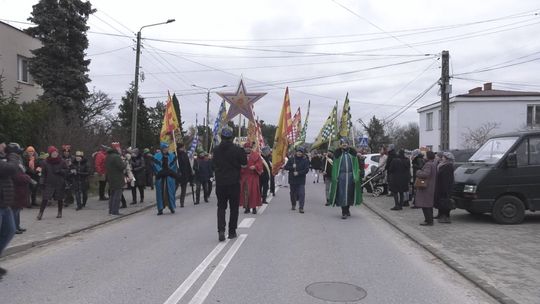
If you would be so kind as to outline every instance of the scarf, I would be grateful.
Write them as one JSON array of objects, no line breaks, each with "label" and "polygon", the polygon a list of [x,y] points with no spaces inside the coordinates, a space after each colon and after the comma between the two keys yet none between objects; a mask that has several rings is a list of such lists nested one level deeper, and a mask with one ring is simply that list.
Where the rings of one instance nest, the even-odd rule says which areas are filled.
[{"label": "scarf", "polygon": [[47,161],[48,163],[53,164],[57,164],[61,162],[62,160],[62,158],[58,157],[55,158],[49,157],[48,156]]}]

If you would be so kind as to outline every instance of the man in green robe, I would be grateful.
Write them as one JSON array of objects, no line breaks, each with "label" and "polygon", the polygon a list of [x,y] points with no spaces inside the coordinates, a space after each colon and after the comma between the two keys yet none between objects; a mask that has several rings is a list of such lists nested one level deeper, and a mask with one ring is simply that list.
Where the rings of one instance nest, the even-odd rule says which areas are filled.
[{"label": "man in green robe", "polygon": [[345,219],[350,216],[350,206],[356,205],[360,205],[362,201],[361,181],[364,174],[364,170],[363,166],[360,166],[356,150],[349,146],[349,140],[343,137],[340,141],[340,147],[335,151],[332,172],[332,181],[330,189],[329,202],[334,206],[340,206],[342,209],[342,219]]}]

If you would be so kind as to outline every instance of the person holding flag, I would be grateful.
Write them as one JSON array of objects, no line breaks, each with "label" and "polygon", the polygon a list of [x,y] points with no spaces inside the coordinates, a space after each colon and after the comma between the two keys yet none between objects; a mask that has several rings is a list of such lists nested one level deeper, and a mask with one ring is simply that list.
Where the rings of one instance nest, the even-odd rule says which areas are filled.
[{"label": "person holding flag", "polygon": [[160,145],[160,151],[154,155],[154,170],[156,178],[155,184],[156,194],[156,203],[158,211],[157,215],[162,215],[164,207],[168,207],[171,213],[175,214],[176,205],[175,201],[176,185],[176,181],[178,178],[177,169],[176,165],[177,161],[176,157],[173,153],[169,153],[169,145],[163,141]]},{"label": "person holding flag", "polygon": [[289,182],[290,188],[291,210],[296,210],[296,202],[299,201],[299,212],[304,214],[305,196],[305,190],[306,176],[309,172],[310,166],[309,161],[305,154],[305,148],[301,146],[296,148],[295,155],[291,157],[285,165],[284,169],[289,171]]}]

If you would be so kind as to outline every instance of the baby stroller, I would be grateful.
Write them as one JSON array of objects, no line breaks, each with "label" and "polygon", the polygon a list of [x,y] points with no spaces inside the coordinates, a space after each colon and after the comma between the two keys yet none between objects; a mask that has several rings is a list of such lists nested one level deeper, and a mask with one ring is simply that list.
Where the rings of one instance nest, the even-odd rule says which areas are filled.
[{"label": "baby stroller", "polygon": [[362,183],[361,186],[366,189],[367,192],[373,194],[374,197],[377,197],[384,193],[385,187],[385,185],[384,170],[379,170],[378,168],[376,169],[372,169],[370,173],[364,178]]}]

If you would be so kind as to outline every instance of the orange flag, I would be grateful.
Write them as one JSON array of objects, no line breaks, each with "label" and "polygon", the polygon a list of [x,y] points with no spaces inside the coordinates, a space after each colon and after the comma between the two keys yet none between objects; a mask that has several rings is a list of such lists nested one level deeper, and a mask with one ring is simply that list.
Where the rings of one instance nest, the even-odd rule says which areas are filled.
[{"label": "orange flag", "polygon": [[287,157],[288,147],[288,134],[290,134],[292,130],[292,126],[291,111],[289,95],[288,87],[287,86],[285,93],[284,101],[276,131],[274,141],[274,145],[272,153],[272,174],[276,175],[284,164]]}]

